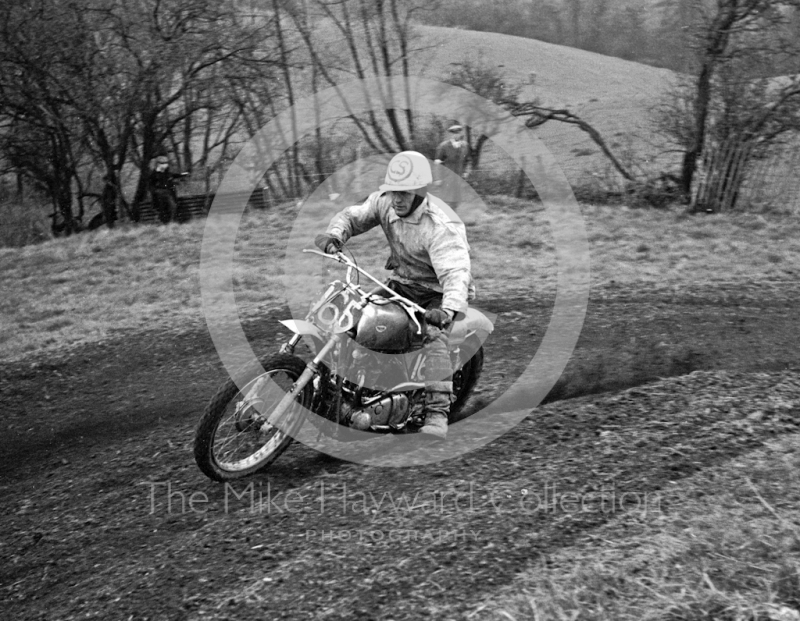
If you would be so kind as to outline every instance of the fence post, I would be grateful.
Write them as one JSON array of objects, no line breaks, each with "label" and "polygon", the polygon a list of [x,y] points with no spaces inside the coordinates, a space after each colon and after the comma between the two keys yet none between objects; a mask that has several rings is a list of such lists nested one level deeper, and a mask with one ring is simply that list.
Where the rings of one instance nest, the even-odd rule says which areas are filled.
[{"label": "fence post", "polygon": [[741,184],[743,180],[744,170],[747,164],[752,146],[751,141],[737,144],[732,157],[731,170],[726,169],[726,173],[729,172],[725,189],[722,198],[721,210],[731,210],[735,205],[738,197]]},{"label": "fence post", "polygon": [[720,199],[720,195],[724,193],[726,177],[728,173],[735,148],[732,138],[722,144],[716,154],[711,172],[713,182],[709,185],[705,203],[714,212],[721,211],[722,207]]}]

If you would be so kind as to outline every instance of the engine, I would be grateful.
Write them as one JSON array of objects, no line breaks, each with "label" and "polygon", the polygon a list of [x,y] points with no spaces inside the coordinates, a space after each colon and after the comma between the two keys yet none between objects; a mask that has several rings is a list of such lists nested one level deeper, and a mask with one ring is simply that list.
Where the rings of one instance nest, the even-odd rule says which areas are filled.
[{"label": "engine", "polygon": [[395,393],[357,410],[352,411],[349,415],[349,426],[359,430],[367,430],[374,425],[395,425],[404,421],[408,413],[409,407],[409,401],[406,395],[401,393]]}]

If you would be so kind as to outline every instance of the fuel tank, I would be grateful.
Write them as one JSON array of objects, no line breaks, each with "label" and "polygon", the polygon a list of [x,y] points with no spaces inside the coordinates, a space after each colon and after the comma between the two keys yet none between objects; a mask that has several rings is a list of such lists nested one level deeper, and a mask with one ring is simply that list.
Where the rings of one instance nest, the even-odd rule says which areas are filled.
[{"label": "fuel tank", "polygon": [[416,327],[405,310],[396,303],[385,299],[379,298],[371,301],[363,310],[360,318],[356,327],[356,342],[366,348],[378,351],[405,351],[411,348],[415,343]]}]

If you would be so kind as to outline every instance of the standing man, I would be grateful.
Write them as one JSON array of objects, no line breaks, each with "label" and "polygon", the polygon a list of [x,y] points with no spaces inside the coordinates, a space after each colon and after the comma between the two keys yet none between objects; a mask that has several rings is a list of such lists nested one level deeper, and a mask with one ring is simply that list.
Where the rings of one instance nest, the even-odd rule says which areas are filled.
[{"label": "standing man", "polygon": [[470,155],[469,146],[465,139],[463,127],[453,120],[448,128],[449,138],[438,145],[436,151],[434,164],[441,165],[453,174],[442,171],[438,173],[439,181],[437,185],[442,185],[441,196],[453,209],[457,208],[461,201],[460,177],[467,178],[466,163]]},{"label": "standing man", "polygon": [[386,286],[425,308],[425,345],[428,355],[425,365],[425,420],[420,432],[445,440],[453,391],[452,366],[448,350],[450,327],[455,314],[466,312],[469,300],[474,298],[475,290],[472,280],[469,248],[464,230],[454,224],[442,209],[429,200],[427,189],[432,182],[432,172],[428,159],[419,152],[407,151],[395,155],[388,165],[384,182],[363,204],[347,207],[332,219],[325,233],[317,237],[315,243],[328,254],[337,254],[347,240],[380,225],[389,243],[390,257],[385,268],[394,271]]},{"label": "standing man", "polygon": [[185,175],[181,174],[174,174],[170,171],[168,158],[164,155],[159,155],[155,161],[155,166],[150,175],[150,185],[152,204],[162,223],[168,223],[171,221],[177,221],[177,194],[174,179]]},{"label": "standing man", "polygon": [[114,224],[117,219],[117,188],[110,173],[106,173],[104,177],[104,188],[101,196],[101,200],[103,219],[108,228],[113,228]]}]

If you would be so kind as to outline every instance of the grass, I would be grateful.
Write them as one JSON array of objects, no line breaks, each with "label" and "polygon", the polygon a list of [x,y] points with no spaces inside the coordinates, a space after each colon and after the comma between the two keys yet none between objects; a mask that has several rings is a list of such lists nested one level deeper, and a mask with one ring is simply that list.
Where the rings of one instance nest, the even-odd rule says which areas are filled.
[{"label": "grass", "polygon": [[[197,221],[183,225],[122,227],[112,231],[105,229],[18,249],[0,249],[0,287],[7,293],[0,303],[0,337],[3,359],[18,357],[34,350],[106,338],[116,331],[147,328],[174,328],[203,322],[198,276],[200,249],[205,223]],[[700,289],[720,283],[779,283],[795,280],[800,268],[800,222],[786,216],[737,215],[731,216],[704,215],[688,217],[681,211],[628,209],[624,207],[586,205],[582,207],[590,248],[593,293],[598,293],[622,285],[677,292],[686,289]],[[301,314],[314,293],[328,281],[344,276],[339,267],[298,251],[310,245],[338,207],[327,205],[322,211],[310,209],[296,222],[287,247],[293,207],[244,215],[235,252],[234,281],[241,317],[254,317],[265,309],[282,305],[289,290],[291,307]],[[515,295],[532,295],[543,301],[554,299],[556,268],[553,245],[545,212],[536,203],[503,197],[489,199],[485,210],[464,206],[460,212],[467,226],[473,257],[473,272],[479,288],[479,300]],[[386,244],[378,229],[351,242],[357,258],[378,277],[385,276]]]},{"label": "grass", "polygon": [[[145,327],[159,322],[163,312],[176,324],[187,314],[193,314],[196,304],[185,307],[181,304],[182,299],[196,297],[196,271],[199,254],[198,238],[201,228],[199,223],[184,229],[177,227],[153,227],[123,228],[114,231],[102,230],[14,250],[0,250],[0,271],[4,290],[12,292],[3,305],[0,317],[0,332],[5,336],[4,355],[8,357],[53,345],[100,339],[117,329]],[[57,321],[46,321],[57,316]]]},{"label": "grass", "polygon": [[[520,101],[538,100],[545,106],[568,109],[596,127],[609,142],[623,134],[629,139],[627,148],[616,149],[619,156],[628,158],[638,167],[647,162],[657,168],[656,162],[675,164],[674,154],[665,153],[652,145],[652,127],[648,111],[659,103],[673,75],[671,71],[582,50],[509,35],[418,24],[414,28],[415,36],[411,42],[410,74],[432,80],[446,81],[460,62],[482,60],[489,66],[496,66],[506,83],[521,86]],[[588,135],[575,126],[557,122],[550,122],[536,129],[535,134],[555,156],[567,177],[573,184],[585,180],[588,171],[603,170],[608,162]],[[315,37],[330,46],[332,56],[350,55],[336,27],[322,20],[316,25]],[[482,168],[492,168],[492,147],[488,145],[487,154],[482,160]],[[442,110],[441,115],[446,118],[457,117],[465,112]],[[530,74],[536,72],[535,84],[530,84]],[[352,79],[351,75],[342,73],[342,79]]]},{"label": "grass", "polygon": [[787,620],[800,619],[800,530],[795,518],[800,512],[800,435],[794,434],[768,444],[765,448],[715,468],[710,468],[666,490],[659,510],[624,513],[572,547],[560,550],[547,563],[520,576],[513,585],[482,606],[481,619],[505,620],[546,619],[637,621],[650,620],[675,621],[775,619]]},{"label": "grass", "polygon": [[768,218],[753,214],[685,216],[681,213],[608,207],[584,207],[593,254],[598,260],[593,261],[593,283],[600,285],[615,283],[639,283],[661,288],[692,286],[699,287],[716,283],[744,281],[750,278],[755,282],[791,280],[795,278],[800,250],[800,242],[795,237],[800,231],[800,223],[796,218],[776,216]]},{"label": "grass", "polygon": [[[671,71],[577,49],[508,35],[431,26],[419,26],[419,47],[426,48],[413,62],[412,69],[420,75],[434,79],[445,79],[455,64],[482,54],[489,63],[496,64],[508,83],[523,84],[520,101],[539,99],[544,106],[568,109],[596,127],[610,143],[616,135],[624,134],[630,142],[625,149],[614,149],[623,158],[629,150],[634,153],[632,161],[639,165],[648,160],[650,165],[673,163],[671,156],[654,147],[651,139],[652,129],[648,111],[659,102],[673,75]],[[588,170],[602,170],[608,163],[590,138],[576,127],[551,121],[535,131],[555,157],[572,183],[583,181]],[[537,73],[534,85],[528,85],[530,71]]]},{"label": "grass", "polygon": [[[410,74],[432,80],[448,80],[458,64],[474,60],[496,68],[506,84],[521,86],[520,101],[538,101],[547,107],[568,109],[597,129],[620,161],[637,176],[653,176],[666,171],[678,172],[681,162],[675,147],[655,132],[652,112],[663,100],[675,77],[672,71],[569,47],[508,35],[417,24],[411,44]],[[574,125],[551,121],[520,137],[536,136],[554,156],[562,171],[574,186],[582,188],[587,199],[594,195],[611,193],[622,188],[622,178],[587,134]],[[749,180],[741,198],[748,208],[799,210],[796,185],[789,181],[795,177],[790,154],[778,151],[771,159],[766,178]],[[322,20],[316,26],[315,37],[331,46],[333,56],[350,54],[336,28]],[[490,141],[486,146],[476,178],[483,180],[483,173],[505,171],[503,158]],[[442,118],[464,116],[464,110],[441,110]],[[535,84],[530,84],[530,74],[536,72]],[[343,73],[341,78],[349,80],[352,76]]]}]

